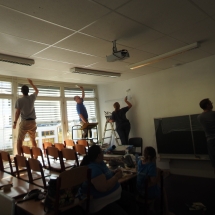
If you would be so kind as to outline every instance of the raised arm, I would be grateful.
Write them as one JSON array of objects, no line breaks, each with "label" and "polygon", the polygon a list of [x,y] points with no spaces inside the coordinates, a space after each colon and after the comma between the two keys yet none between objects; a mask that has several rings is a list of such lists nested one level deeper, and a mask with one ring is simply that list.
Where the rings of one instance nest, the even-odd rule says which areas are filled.
[{"label": "raised arm", "polygon": [[35,91],[36,95],[38,95],[39,91],[35,85],[33,83],[31,79],[27,79],[29,83]]},{"label": "raised arm", "polygon": [[82,99],[86,98],[85,97],[85,94],[84,89],[81,85],[80,88],[82,91]]},{"label": "raised arm", "polygon": [[127,99],[127,95],[124,100],[127,105],[128,105],[129,109],[133,106],[132,105]]},{"label": "raised arm", "polygon": [[15,120],[13,124],[13,129],[16,129],[16,125],[21,112],[19,109],[16,109],[15,116]]}]

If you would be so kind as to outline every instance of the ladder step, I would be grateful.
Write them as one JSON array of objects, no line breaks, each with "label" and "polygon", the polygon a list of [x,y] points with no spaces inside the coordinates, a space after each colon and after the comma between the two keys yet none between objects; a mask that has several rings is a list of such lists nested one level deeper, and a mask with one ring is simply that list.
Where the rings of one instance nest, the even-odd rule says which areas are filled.
[{"label": "ladder step", "polygon": [[112,136],[108,137],[103,137],[102,139],[112,138]]},{"label": "ladder step", "polygon": [[107,129],[104,131],[109,131],[113,129]]}]

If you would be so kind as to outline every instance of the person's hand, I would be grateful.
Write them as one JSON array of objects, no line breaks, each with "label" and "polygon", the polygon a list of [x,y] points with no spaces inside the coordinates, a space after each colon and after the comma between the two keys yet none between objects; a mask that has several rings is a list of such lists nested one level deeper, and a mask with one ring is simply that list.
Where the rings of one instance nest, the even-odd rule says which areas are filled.
[{"label": "person's hand", "polygon": [[126,103],[127,101],[127,95],[124,100]]},{"label": "person's hand", "polygon": [[83,87],[81,86],[78,87],[81,89],[83,89]]},{"label": "person's hand", "polygon": [[33,83],[32,80],[27,78],[28,81],[31,85]]},{"label": "person's hand", "polygon": [[16,129],[16,124],[14,122],[13,127],[13,129]]},{"label": "person's hand", "polygon": [[114,177],[115,176],[118,180],[121,178],[122,178],[122,172],[119,168],[115,173]]}]

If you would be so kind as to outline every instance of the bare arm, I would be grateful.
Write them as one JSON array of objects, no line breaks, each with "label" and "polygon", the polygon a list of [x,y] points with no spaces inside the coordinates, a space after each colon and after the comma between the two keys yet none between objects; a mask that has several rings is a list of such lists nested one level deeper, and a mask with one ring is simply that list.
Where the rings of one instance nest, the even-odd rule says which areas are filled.
[{"label": "bare arm", "polygon": [[36,95],[38,95],[39,91],[35,85],[33,83],[31,79],[27,79],[29,83],[35,91]]},{"label": "bare arm", "polygon": [[19,109],[16,109],[15,118],[15,120],[13,124],[13,129],[16,129],[16,125],[21,112]]},{"label": "bare arm", "polygon": [[97,177],[91,180],[92,183],[97,191],[102,192],[106,192],[113,188],[121,177],[122,177],[122,173],[123,172],[119,171],[111,178],[112,179],[106,180],[106,178],[104,174],[100,175]]},{"label": "bare arm", "polygon": [[127,99],[127,95],[124,100],[127,105],[128,105],[129,109],[133,106],[132,105]]},{"label": "bare arm", "polygon": [[81,85],[80,88],[82,91],[82,99],[86,98],[85,97],[85,94],[84,89]]}]

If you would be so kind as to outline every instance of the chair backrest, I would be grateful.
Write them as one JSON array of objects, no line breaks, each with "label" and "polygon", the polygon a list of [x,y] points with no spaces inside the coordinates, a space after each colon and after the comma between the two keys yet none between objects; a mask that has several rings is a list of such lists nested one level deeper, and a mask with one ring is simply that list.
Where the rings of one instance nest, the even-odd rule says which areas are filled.
[{"label": "chair backrest", "polygon": [[15,199],[9,196],[8,195],[1,192],[0,193],[0,209],[1,215],[15,215]]},{"label": "chair backrest", "polygon": [[55,214],[58,214],[59,210],[60,191],[64,189],[71,189],[75,188],[76,189],[78,185],[80,185],[84,182],[88,182],[87,185],[88,185],[86,203],[86,213],[87,215],[89,211],[90,195],[90,187],[91,173],[90,168],[89,170],[87,166],[83,166],[75,168],[74,168],[70,170],[62,172],[59,176],[57,180],[56,202],[55,205]]},{"label": "chair backrest", "polygon": [[140,147],[140,151],[141,150],[140,152],[142,156],[142,149],[143,145],[142,147],[143,143],[141,142],[143,142],[141,137],[132,137],[134,138],[129,138],[128,144],[131,145],[133,145],[135,147]]},{"label": "chair backrest", "polygon": [[42,144],[43,146],[44,151],[47,147],[53,146],[51,145],[54,145],[50,142],[45,142]]},{"label": "chair backrest", "polygon": [[17,175],[19,179],[20,177],[20,172],[26,170],[27,170],[27,161],[26,157],[20,155],[16,155],[14,158],[16,169]]},{"label": "chair backrest", "polygon": [[78,145],[82,145],[86,147],[89,147],[89,145],[87,141],[88,140],[82,139],[78,140],[77,143]]},{"label": "chair backrest", "polygon": [[68,147],[73,147],[75,144],[74,140],[70,139],[66,139],[64,142],[65,146]]},{"label": "chair backrest", "polygon": [[30,147],[28,146],[22,146],[21,149],[21,153],[23,156],[28,155],[32,158],[32,151]]},{"label": "chair backrest", "polygon": [[41,158],[42,164],[44,168],[45,166],[45,164],[43,154],[41,149],[37,147],[32,147],[32,154],[34,158],[36,158],[40,156]]},{"label": "chair backrest", "polygon": [[[4,151],[0,151],[0,170],[6,172],[7,172],[15,176],[15,174],[13,170],[12,162],[11,161],[10,154],[8,152]],[[4,167],[4,162],[8,162],[9,168],[9,170]]]},{"label": "chair backrest", "polygon": [[76,152],[77,153],[81,155],[86,155],[87,154],[86,149],[87,148],[83,145],[78,145],[77,143],[74,147],[74,148]]},{"label": "chair backrest", "polygon": [[[28,161],[28,166],[27,164],[28,170],[29,182],[32,183],[34,183],[33,174],[32,176],[32,171],[39,172],[41,174],[41,178],[43,182],[43,187],[46,188],[47,186],[46,187],[46,182],[43,169],[41,164],[39,160],[31,158],[29,158]],[[38,178],[35,179],[38,180]]]},{"label": "chair backrest", "polygon": [[46,152],[47,156],[51,156],[55,158],[56,160],[59,156],[58,151],[59,150],[55,147],[49,146],[51,147],[47,147],[46,150]]},{"label": "chair backrest", "polygon": [[65,145],[62,143],[55,143],[54,145],[60,152],[64,147],[65,149]]},{"label": "chair backrest", "polygon": [[79,166],[79,164],[76,152],[74,149],[64,148],[64,150],[63,148],[61,152],[62,156],[61,157],[67,160],[72,160],[76,161],[77,166]]},{"label": "chair backrest", "polygon": [[[50,170],[52,169],[56,171],[62,172],[64,170],[62,164],[61,159],[60,155],[61,157],[61,154],[59,150],[55,147],[47,147],[46,152],[48,164]],[[51,161],[51,157],[55,159],[53,159]],[[58,159],[59,157],[59,160],[56,159]],[[61,162],[58,162],[59,161]]]}]

